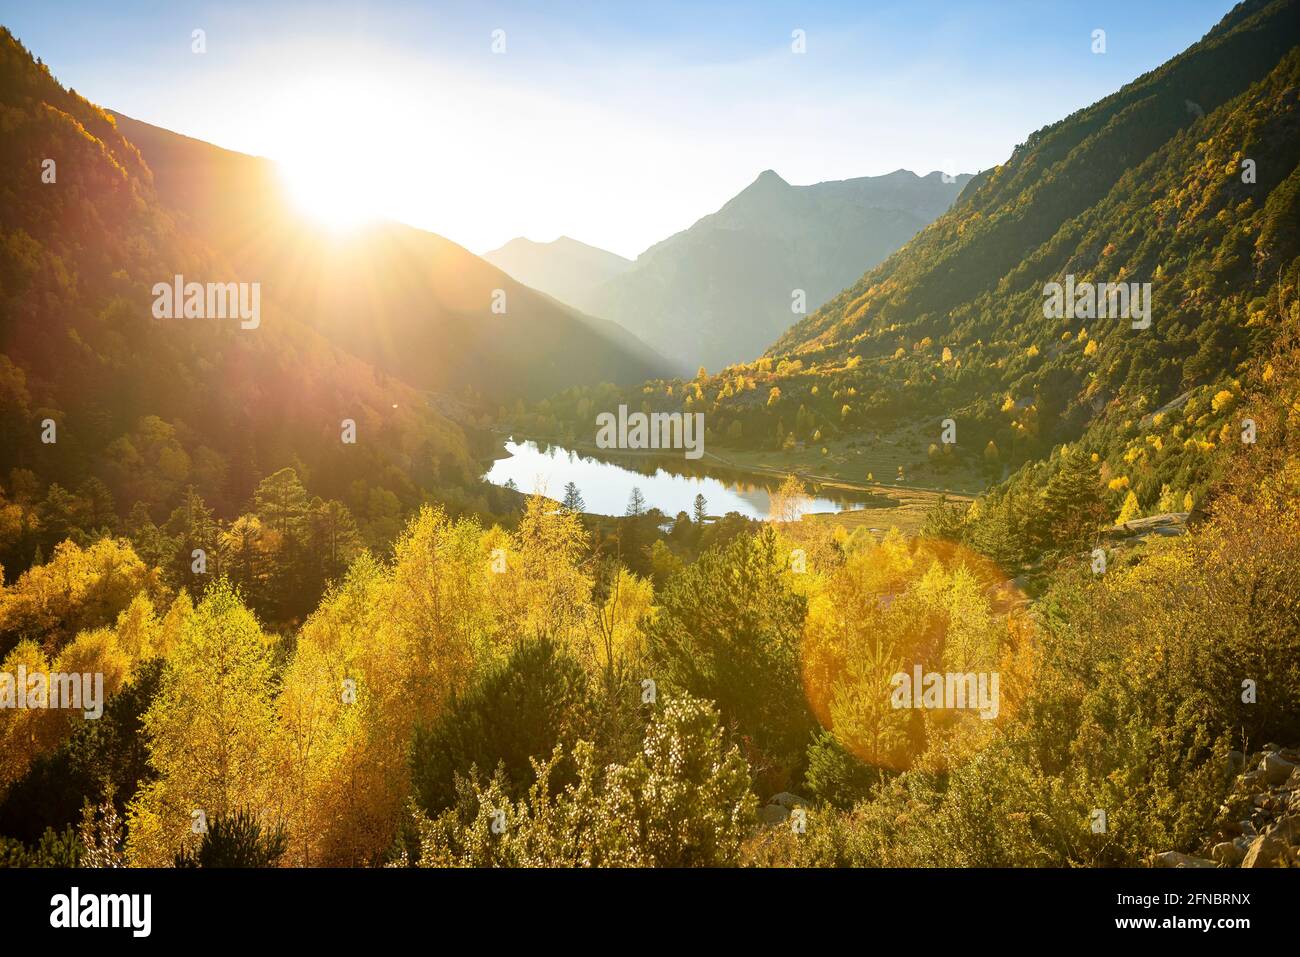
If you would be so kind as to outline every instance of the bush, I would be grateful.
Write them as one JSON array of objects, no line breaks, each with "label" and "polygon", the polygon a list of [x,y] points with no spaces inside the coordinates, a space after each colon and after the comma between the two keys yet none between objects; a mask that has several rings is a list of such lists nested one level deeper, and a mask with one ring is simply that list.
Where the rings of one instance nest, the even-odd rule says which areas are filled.
[{"label": "bush", "polygon": [[[428,813],[436,815],[456,801],[455,774],[477,770],[488,775],[500,769],[505,792],[516,799],[526,793],[534,778],[531,759],[548,757],[558,745],[568,751],[592,725],[593,703],[589,694],[588,679],[580,664],[548,637],[519,643],[507,660],[488,674],[462,698],[453,700],[448,710],[431,725],[417,730],[412,748],[412,781],[418,805]],[[555,770],[554,784],[561,787],[575,779],[572,759],[563,761]]]},{"label": "bush", "polygon": [[873,783],[880,779],[880,773],[866,765],[843,747],[833,733],[823,730],[808,748],[805,782],[813,797],[837,807],[847,809],[867,795]]},{"label": "bush", "polygon": [[262,868],[275,867],[288,848],[288,838],[283,826],[278,825],[266,830],[253,814],[241,809],[226,817],[215,818],[210,822],[197,849],[184,849],[175,857],[175,866],[182,868]]},{"label": "bush", "polygon": [[684,696],[672,699],[648,726],[642,751],[629,762],[598,769],[590,742],[580,742],[574,749],[576,781],[557,794],[548,777],[562,754],[558,747],[549,761],[535,761],[536,779],[526,799],[512,802],[500,771],[489,781],[458,779],[457,805],[432,821],[416,809],[420,866],[598,866],[732,866],[739,862],[741,843],[754,826],[756,801],[749,789],[749,769],[735,746],[726,746],[716,710],[706,703]]}]

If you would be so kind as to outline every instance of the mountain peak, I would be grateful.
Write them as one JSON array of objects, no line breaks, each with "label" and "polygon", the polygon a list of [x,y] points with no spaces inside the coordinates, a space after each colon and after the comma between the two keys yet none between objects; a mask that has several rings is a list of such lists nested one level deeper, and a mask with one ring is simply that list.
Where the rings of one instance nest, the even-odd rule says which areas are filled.
[{"label": "mountain peak", "polygon": [[784,186],[788,187],[790,184],[772,169],[766,169],[760,173],[752,185]]}]

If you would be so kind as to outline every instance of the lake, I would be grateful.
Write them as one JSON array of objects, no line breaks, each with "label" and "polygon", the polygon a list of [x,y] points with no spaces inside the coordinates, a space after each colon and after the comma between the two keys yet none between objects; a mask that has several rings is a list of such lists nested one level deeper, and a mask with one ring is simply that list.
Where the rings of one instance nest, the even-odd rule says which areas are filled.
[{"label": "lake", "polygon": [[[671,518],[680,512],[693,513],[695,496],[702,493],[708,502],[708,514],[720,516],[733,511],[754,519],[767,519],[770,505],[769,493],[780,484],[776,479],[740,474],[718,477],[719,470],[709,467],[710,474],[688,474],[689,470],[704,472],[696,462],[689,465],[680,457],[666,462],[662,457],[627,459],[623,465],[553,445],[543,447],[532,441],[517,442],[512,439],[506,442],[507,456],[497,460],[483,479],[502,487],[511,479],[522,493],[540,491],[554,499],[562,499],[566,483],[573,482],[581,493],[588,513],[610,516],[623,516],[633,487],[639,487],[645,498],[647,508],[657,508]],[[813,496],[807,513],[855,510],[881,501],[867,493],[846,492]]]}]

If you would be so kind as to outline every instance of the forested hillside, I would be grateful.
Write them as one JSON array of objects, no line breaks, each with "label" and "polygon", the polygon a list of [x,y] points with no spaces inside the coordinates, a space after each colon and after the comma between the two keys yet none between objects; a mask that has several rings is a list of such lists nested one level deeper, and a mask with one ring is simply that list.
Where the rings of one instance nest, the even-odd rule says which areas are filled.
[{"label": "forested hillside", "polygon": [[[974,180],[955,207],[889,259],[780,338],[761,359],[687,381],[659,381],[610,399],[608,390],[575,389],[549,400],[530,421],[538,430],[580,428],[588,409],[626,400],[647,407],[704,411],[712,448],[815,451],[841,462],[846,450],[871,452],[898,434],[918,443],[904,474],[923,484],[938,484],[954,468],[978,473],[995,482],[1016,472],[1011,484],[991,497],[985,520],[1011,494],[1018,528],[998,531],[998,557],[1022,561],[1054,535],[1056,498],[1037,495],[1072,458],[1063,449],[1075,446],[1086,462],[1087,501],[1073,503],[1097,521],[1190,510],[1201,502],[1222,468],[1222,447],[1239,443],[1243,419],[1260,413],[1242,402],[1247,381],[1261,385],[1295,300],[1300,202],[1300,7],[1287,1],[1243,3],[1197,45],[1114,95],[1032,135],[1005,163]],[[1085,316],[1045,318],[1045,289],[1068,278],[1071,283],[1150,283],[1150,322]]]},{"label": "forested hillside", "polygon": [[[106,113],[61,86],[7,31],[0,35],[0,97],[5,133],[0,150],[0,510],[0,559],[10,580],[69,536],[84,543],[104,532],[153,536],[157,523],[170,531],[150,558],[188,573],[196,541],[211,547],[214,564],[220,547],[193,526],[202,509],[231,521],[247,506],[263,477],[290,466],[312,491],[301,507],[350,525],[354,519],[375,542],[395,535],[400,515],[436,488],[457,499],[477,480],[478,466],[461,428],[428,410],[419,392],[330,344],[268,287],[257,329],[232,320],[155,319],[153,285],[181,274],[191,280],[251,279],[163,208],[147,164]],[[249,546],[271,551],[270,535],[259,526],[248,528]],[[355,422],[358,441],[342,442],[343,420]],[[53,160],[52,182],[43,181],[46,159]]]},{"label": "forested hillside", "polygon": [[617,324],[583,314],[515,281],[491,264],[441,236],[398,223],[378,222],[344,235],[333,234],[301,215],[285,198],[282,178],[269,161],[225,150],[119,115],[119,126],[153,171],[158,193],[167,209],[213,248],[225,253],[240,273],[260,280],[291,312],[339,346],[412,385],[473,401],[542,396],[571,383],[633,382],[671,370],[665,360]]}]

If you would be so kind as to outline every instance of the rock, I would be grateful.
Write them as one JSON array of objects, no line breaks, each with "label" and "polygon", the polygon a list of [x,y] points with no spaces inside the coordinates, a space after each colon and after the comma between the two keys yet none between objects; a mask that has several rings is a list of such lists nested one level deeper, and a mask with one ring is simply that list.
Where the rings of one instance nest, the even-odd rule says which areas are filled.
[{"label": "rock", "polygon": [[1300,843],[1300,815],[1291,815],[1277,820],[1265,830],[1265,834],[1280,840],[1290,845]]},{"label": "rock", "polygon": [[1273,742],[1268,742],[1263,747],[1264,752],[1276,753],[1281,751],[1281,746]]},{"label": "rock", "polygon": [[1256,828],[1250,820],[1242,820],[1238,825],[1241,834],[1253,837],[1257,834]]},{"label": "rock", "polygon": [[1228,767],[1231,775],[1236,776],[1240,774],[1244,769],[1246,761],[1246,755],[1239,751],[1233,750],[1228,752],[1227,757]]},{"label": "rock", "polygon": [[1155,866],[1159,868],[1213,868],[1217,866],[1214,861],[1173,851],[1167,851],[1157,855],[1155,859]]},{"label": "rock", "polygon": [[1297,768],[1296,764],[1286,760],[1276,753],[1272,753],[1265,756],[1259,767],[1265,781],[1270,786],[1277,786],[1286,782]]},{"label": "rock", "polygon": [[758,813],[760,822],[766,825],[773,826],[779,825],[783,823],[788,819],[790,812],[787,808],[774,804],[769,804],[760,809]]},{"label": "rock", "polygon": [[1279,866],[1286,852],[1286,845],[1280,840],[1274,837],[1266,835],[1261,835],[1255,838],[1246,854],[1241,866],[1245,868],[1263,868]]},{"label": "rock", "polygon": [[1247,790],[1253,789],[1261,785],[1265,773],[1262,768],[1258,767],[1243,774],[1239,780],[1239,786]]},{"label": "rock", "polygon": [[790,792],[780,792],[769,799],[769,804],[777,805],[787,809],[792,809],[795,807],[810,807],[812,803],[808,800]]},{"label": "rock", "polygon": [[1245,857],[1245,851],[1234,842],[1225,841],[1215,845],[1211,852],[1212,859],[1223,866],[1234,867],[1238,866]]}]

